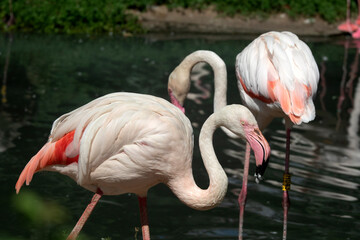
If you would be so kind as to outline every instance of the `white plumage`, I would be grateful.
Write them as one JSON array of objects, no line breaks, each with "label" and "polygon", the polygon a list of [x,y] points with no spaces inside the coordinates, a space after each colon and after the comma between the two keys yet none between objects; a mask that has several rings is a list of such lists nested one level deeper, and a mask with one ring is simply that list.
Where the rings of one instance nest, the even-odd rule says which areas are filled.
[{"label": "white plumage", "polygon": [[258,37],[252,42],[240,53],[236,56],[236,71],[240,93],[243,103],[251,109],[255,115],[261,128],[265,128],[273,117],[285,117],[290,127],[291,123],[300,124],[303,122],[309,122],[315,118],[315,110],[312,98],[313,98],[316,92],[319,79],[319,73],[317,65],[308,46],[294,34],[290,32],[268,32]]},{"label": "white plumage", "polygon": [[[54,122],[48,142],[44,146],[29,162],[22,172],[16,185],[17,193],[25,181],[28,185],[34,173],[41,170],[57,171],[74,179],[79,185],[99,194],[114,195],[125,193],[134,193],[139,196],[141,209],[146,209],[146,203],[142,200],[146,195],[149,188],[159,183],[165,183],[182,202],[195,209],[204,210],[212,208],[221,202],[225,195],[227,187],[227,177],[216,157],[212,144],[212,135],[217,127],[224,126],[237,135],[247,140],[257,149],[268,149],[268,144],[262,135],[258,133],[256,121],[254,117],[248,109],[240,105],[229,106],[214,114],[205,122],[201,131],[199,142],[204,165],[209,174],[210,182],[208,189],[203,190],[196,185],[192,172],[193,132],[190,122],[180,110],[166,100],[152,96],[132,93],[114,93],[99,98],[75,110],[60,117]],[[146,214],[142,213],[142,223],[147,224]],[[269,152],[264,152],[260,155],[267,158]],[[144,239],[150,239],[145,233]]]},{"label": "white plumage", "polygon": [[[290,205],[288,191],[290,187],[289,162],[290,150],[290,130],[293,124],[299,125],[303,122],[307,123],[315,118],[315,109],[313,101],[316,92],[319,79],[319,71],[317,65],[309,47],[294,34],[290,32],[269,32],[263,34],[250,43],[242,52],[237,55],[235,64],[239,90],[244,105],[250,108],[255,117],[261,129],[263,129],[276,117],[282,117],[285,119],[286,135],[285,170],[283,183],[283,196],[284,222],[283,239],[286,239],[288,209]],[[240,196],[240,206],[245,205],[246,193],[243,186]],[[239,239],[242,239],[242,231],[243,217],[240,213],[239,234]]]}]

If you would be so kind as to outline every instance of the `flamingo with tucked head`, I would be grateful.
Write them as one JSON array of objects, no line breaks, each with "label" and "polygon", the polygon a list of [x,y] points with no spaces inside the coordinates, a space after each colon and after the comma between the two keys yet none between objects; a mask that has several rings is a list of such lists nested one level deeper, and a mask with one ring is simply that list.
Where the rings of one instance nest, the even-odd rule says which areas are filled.
[{"label": "flamingo with tucked head", "polygon": [[[284,226],[284,238],[286,238],[287,220],[288,209],[290,205],[288,193],[290,186],[289,164],[290,146],[290,131],[293,124],[298,125],[312,121],[315,117],[315,110],[313,99],[316,93],[319,80],[319,70],[311,51],[309,47],[294,34],[290,32],[277,32],[273,31],[261,35],[253,41],[240,53],[236,56],[236,75],[238,79],[238,86],[243,104],[249,108],[257,119],[261,131],[275,118],[280,117],[285,119],[286,133],[286,147],[285,168],[283,190]],[[242,198],[246,198],[246,192],[241,191]]]},{"label": "flamingo with tucked head", "polygon": [[347,32],[351,34],[353,38],[358,39],[360,39],[360,27],[359,29],[360,23],[360,0],[357,0],[358,14],[357,18],[355,21],[355,23],[351,23],[351,13],[350,8],[351,4],[351,0],[347,0],[347,6],[346,17],[346,21],[338,26],[338,30],[342,31],[343,32]]},{"label": "flamingo with tucked head", "polygon": [[96,99],[73,111],[59,117],[53,124],[48,141],[28,163],[20,175],[15,187],[17,194],[24,183],[29,184],[34,174],[40,171],[55,171],[70,177],[81,186],[96,193],[80,219],[67,239],[75,239],[98,201],[102,195],[117,195],[127,193],[133,193],[137,195],[139,200],[143,239],[149,240],[150,236],[148,223],[146,202],[148,189],[159,183],[165,183],[182,202],[192,208],[199,210],[205,210],[213,208],[221,202],[225,195],[228,183],[227,177],[217,159],[213,148],[212,139],[213,133],[217,127],[222,126],[226,128],[234,134],[246,140],[256,153],[256,158],[267,159],[269,154],[269,145],[259,130],[255,119],[251,112],[245,107],[240,105],[230,105],[211,115],[204,124],[200,132],[199,143],[202,158],[210,180],[208,189],[200,189],[194,181],[192,170],[193,138],[193,131],[189,119],[176,107],[164,99],[148,95],[131,93],[113,93]]}]

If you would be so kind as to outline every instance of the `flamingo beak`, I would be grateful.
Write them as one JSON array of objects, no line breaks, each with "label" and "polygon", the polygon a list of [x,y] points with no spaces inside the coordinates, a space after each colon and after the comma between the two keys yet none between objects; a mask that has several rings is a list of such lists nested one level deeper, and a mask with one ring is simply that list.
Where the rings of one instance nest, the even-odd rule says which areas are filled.
[{"label": "flamingo beak", "polygon": [[250,130],[252,131],[247,131],[246,138],[255,154],[256,165],[256,169],[255,173],[256,181],[258,184],[259,180],[261,180],[264,173],[268,164],[268,160],[270,153],[270,147],[267,141],[258,128],[257,127]]},{"label": "flamingo beak", "polygon": [[168,93],[170,97],[171,103],[177,107],[184,113],[185,113],[185,109],[180,103],[177,99],[172,92],[172,90],[170,89],[168,89]]}]

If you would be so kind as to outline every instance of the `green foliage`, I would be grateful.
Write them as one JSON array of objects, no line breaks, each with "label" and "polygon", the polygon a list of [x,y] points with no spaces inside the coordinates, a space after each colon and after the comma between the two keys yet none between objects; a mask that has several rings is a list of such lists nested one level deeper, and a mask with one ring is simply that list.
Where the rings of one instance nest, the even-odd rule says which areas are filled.
[{"label": "green foliage", "polygon": [[[340,19],[344,19],[346,12],[346,2],[343,0],[236,0],[116,0],[61,0],[57,1],[51,0],[21,0],[13,1],[13,10],[16,20],[13,26],[8,27],[6,23],[10,15],[9,0],[2,0],[0,3],[0,29],[7,31],[12,29],[16,30],[49,33],[96,33],[107,32],[120,33],[124,31],[135,33],[139,33],[143,32],[136,17],[126,12],[127,9],[137,9],[142,11],[153,5],[160,5],[164,4],[171,8],[180,7],[197,9],[201,10],[210,6],[215,6],[216,10],[226,15],[233,16],[236,14],[248,15],[268,15],[274,13],[284,12],[293,17],[301,16],[310,17],[319,16],[329,22],[333,22]],[[357,8],[352,1],[352,11],[356,12]]]},{"label": "green foliage", "polygon": [[[317,15],[329,22],[333,22],[337,20],[345,18],[346,10],[346,2],[337,0],[326,0],[328,1],[320,0],[315,0],[311,1],[307,0],[284,0],[286,8],[283,10],[291,16],[295,17],[301,15],[299,16],[304,16],[311,17]],[[352,6],[351,10],[357,10],[356,6]]]},{"label": "green foliage", "polygon": [[[217,8],[217,10],[229,15],[240,14],[246,15],[253,14],[267,14],[284,12],[288,14],[293,17],[302,16],[310,17],[319,16],[329,22],[333,22],[337,20],[345,18],[346,8],[346,2],[342,0],[326,0],[328,1],[320,0],[255,0],[251,1],[243,0],[217,0],[214,4]],[[356,6],[352,6],[352,10],[356,11]]]},{"label": "green foliage", "polygon": [[[62,206],[53,201],[49,201],[42,198],[35,193],[30,191],[23,190],[19,195],[12,195],[12,201],[13,208],[20,216],[24,217],[22,220],[22,224],[27,225],[30,230],[31,228],[32,235],[32,239],[51,239],[58,240],[63,239],[67,236],[64,231],[59,229],[62,224],[67,221],[68,215],[68,211]],[[6,239],[22,240],[23,238],[17,237],[19,238],[12,237],[5,235]],[[1,240],[1,234],[0,237]]]},{"label": "green foliage", "polygon": [[16,210],[20,212],[30,220],[30,222],[38,226],[45,224],[52,224],[56,225],[61,223],[65,221],[66,217],[66,212],[64,208],[57,204],[53,202],[47,202],[42,199],[37,195],[29,191],[23,191],[21,194],[21,199],[18,195],[14,196],[13,202]]},{"label": "green foliage", "polygon": [[[137,33],[142,31],[135,17],[125,13],[128,6],[121,1],[116,1],[106,0],[102,1],[88,0],[81,1],[71,0],[62,0],[58,1],[46,0],[21,0],[13,2],[13,7],[16,20],[14,28],[17,30],[50,33],[56,32],[67,33],[87,33],[116,32],[129,31]],[[0,6],[0,15],[5,19],[9,14],[7,5],[4,0]],[[6,29],[6,25],[4,21],[1,28]]]}]

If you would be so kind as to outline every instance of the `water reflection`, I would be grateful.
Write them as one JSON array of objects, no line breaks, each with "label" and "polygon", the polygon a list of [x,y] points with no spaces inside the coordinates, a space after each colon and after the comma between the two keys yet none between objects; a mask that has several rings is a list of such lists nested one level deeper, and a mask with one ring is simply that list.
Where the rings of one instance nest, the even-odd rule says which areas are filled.
[{"label": "water reflection", "polygon": [[[358,44],[351,44],[350,40],[344,41],[344,53],[339,95],[337,103],[336,122],[335,128],[322,127],[323,124],[314,123],[301,126],[294,126],[298,133],[293,133],[291,141],[291,159],[294,164],[291,165],[291,172],[293,176],[292,190],[304,193],[323,197],[348,201],[357,201],[358,199],[354,193],[348,195],[343,193],[344,188],[356,190],[359,188],[359,184],[354,182],[342,179],[351,176],[360,176],[360,172],[357,168],[360,166],[359,143],[359,110],[360,100],[356,95],[356,91],[353,99],[353,87],[355,82],[357,90],[360,84],[354,80],[358,80],[359,50]],[[320,92],[319,96],[321,108],[319,115],[324,116],[324,121],[331,122],[334,118],[327,110],[325,99],[327,91],[326,70],[327,56],[323,56],[320,65]],[[285,131],[278,130],[271,137],[270,141],[272,145],[277,147],[272,149],[272,155],[280,159],[284,158]],[[337,137],[344,138],[340,135],[344,134],[340,128],[348,118],[343,112],[350,114],[349,124],[347,130],[347,137],[350,148],[346,148],[337,145]],[[355,55],[350,65],[350,71],[348,71],[350,46],[356,46]],[[318,184],[323,188],[327,188],[326,185],[331,185],[337,187],[337,191],[335,192],[319,189]],[[282,164],[272,163],[269,166],[280,171],[283,169]],[[281,182],[274,180],[267,180],[267,182],[275,186],[281,186]],[[310,137],[317,141],[313,141],[303,135],[304,131],[311,133]],[[305,184],[311,183],[311,185],[299,185],[301,179],[306,179]],[[329,172],[337,173],[333,176],[329,176]]]},{"label": "water reflection", "polygon": [[212,96],[211,95],[210,89],[211,87],[209,83],[203,83],[201,78],[204,77],[208,76],[212,73],[207,69],[206,68],[207,64],[203,62],[199,62],[201,63],[196,64],[192,70],[192,71],[191,77],[192,85],[198,92],[190,92],[187,96],[187,98],[193,101],[197,104],[199,105],[203,104],[203,100],[208,99]]},{"label": "water reflection", "polygon": [[1,90],[1,103],[4,104],[7,102],[6,94],[7,82],[8,74],[8,70],[10,62],[11,49],[11,45],[13,40],[13,38],[11,34],[9,37],[8,43],[6,49],[6,58],[3,73],[2,85]]},{"label": "water reflection", "polygon": [[[357,155],[359,153],[360,139],[359,135],[360,105],[360,87],[359,81],[358,83],[354,92],[355,98],[354,96],[353,104],[354,102],[353,108],[350,114],[349,125],[347,129],[348,136],[349,148],[350,148],[357,151]],[[359,55],[360,47],[357,52],[357,55]],[[360,78],[357,80],[360,81]]]},{"label": "water reflection", "polygon": [[23,124],[18,122],[14,122],[11,115],[7,112],[5,110],[8,104],[7,94],[8,74],[10,62],[11,51],[11,47],[13,40],[13,36],[10,34],[8,37],[8,39],[4,53],[5,53],[5,63],[3,66],[3,73],[1,90],[0,91],[1,95],[0,118],[0,153],[5,151],[9,148],[15,146],[13,142],[15,138],[20,137],[19,129]]},{"label": "water reflection", "polygon": [[19,130],[24,124],[23,123],[14,121],[9,113],[2,111],[0,111],[0,127],[1,125],[0,132],[0,153],[5,151],[10,148],[15,147],[14,140],[19,137],[20,137],[21,134]]},{"label": "water reflection", "polygon": [[[167,98],[166,90],[168,75],[187,53],[200,49],[212,50],[225,60],[228,71],[228,103],[241,103],[236,83],[234,64],[236,54],[248,44],[250,40],[230,40],[180,39],[175,40],[138,38],[129,39],[102,37],[78,37],[17,35],[11,42],[8,36],[0,36],[0,70],[8,73],[1,80],[2,85],[6,85],[6,92],[0,92],[7,102],[1,104],[0,119],[0,159],[1,189],[4,196],[13,196],[15,182],[24,165],[46,140],[51,124],[56,117],[101,95],[116,91],[128,91],[146,93]],[[291,142],[292,204],[289,214],[289,239],[358,239],[360,235],[356,230],[360,223],[356,216],[360,214],[358,202],[360,180],[359,121],[360,115],[359,42],[349,39],[339,41],[319,39],[307,41],[320,67],[321,78],[316,102],[317,118],[313,122],[293,128]],[[178,201],[167,188],[158,186],[149,192],[149,214],[153,239],[236,239],[238,227],[238,211],[237,196],[240,191],[245,147],[244,142],[227,138],[220,130],[214,137],[215,150],[229,177],[229,191],[221,206],[210,211],[200,212],[188,208]],[[279,239],[282,233],[281,185],[285,147],[285,133],[281,120],[273,122],[264,134],[272,147],[272,157],[263,181],[257,185],[252,176],[255,170],[254,158],[251,159],[244,237],[248,239]],[[137,204],[132,195],[104,198],[83,231],[89,240],[110,236],[114,239],[134,239],[135,227],[139,226]],[[69,179],[58,174],[44,173],[35,176],[29,189],[46,200],[55,201],[69,210],[69,221],[56,228],[66,232],[78,218],[91,197],[91,193],[81,189]],[[213,75],[208,65],[198,64],[194,70],[193,79],[187,113],[194,126],[195,140],[203,122],[212,112]],[[1,206],[1,213],[7,217],[0,220],[0,236],[18,236],[24,239],[39,239],[35,229],[29,229],[19,214],[12,206],[10,197],[4,197]],[[194,174],[198,184],[207,187],[208,178],[201,164],[198,148],[194,149]],[[11,50],[7,59],[7,48]]]}]

